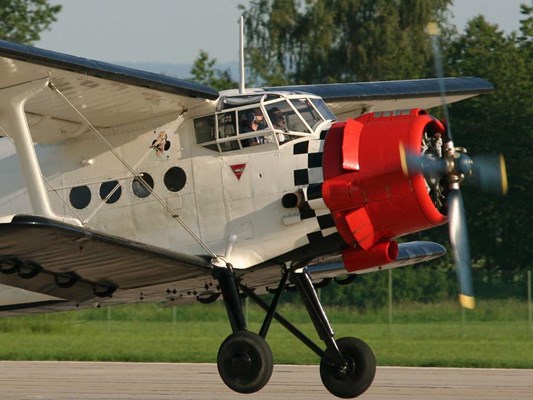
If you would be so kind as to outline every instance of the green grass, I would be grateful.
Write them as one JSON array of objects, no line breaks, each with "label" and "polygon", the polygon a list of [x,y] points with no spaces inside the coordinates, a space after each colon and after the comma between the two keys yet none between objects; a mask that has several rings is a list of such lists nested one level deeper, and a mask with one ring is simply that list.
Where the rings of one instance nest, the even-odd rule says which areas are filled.
[{"label": "green grass", "polygon": [[[175,309],[164,309],[151,305],[130,306],[107,309],[11,318],[0,320],[0,360],[59,360],[177,362],[215,362],[219,344],[231,332],[222,303],[208,305],[181,306]],[[379,365],[468,367],[533,368],[533,331],[527,321],[527,303],[514,301],[480,303],[476,311],[462,313],[456,303],[396,305],[393,311],[393,325],[388,323],[388,309],[359,313],[345,308],[327,310],[337,337],[355,336],[365,340],[374,349]],[[309,364],[318,363],[317,356],[274,321],[267,338],[277,363]],[[314,329],[302,307],[288,304],[282,307],[280,312],[312,338],[318,340]],[[249,306],[248,313],[250,330],[258,331],[264,314],[256,307]]]}]

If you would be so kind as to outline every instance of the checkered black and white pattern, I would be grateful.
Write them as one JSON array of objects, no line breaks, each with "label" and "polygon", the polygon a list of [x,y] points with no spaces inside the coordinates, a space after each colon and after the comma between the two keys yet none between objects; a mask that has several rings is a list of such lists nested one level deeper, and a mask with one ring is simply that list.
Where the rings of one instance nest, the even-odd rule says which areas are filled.
[{"label": "checkered black and white pattern", "polygon": [[309,186],[302,188],[302,191],[306,202],[307,202],[311,209],[315,210],[324,209],[328,209],[323,199],[322,194],[322,183],[317,184],[310,184]]},{"label": "checkered black and white pattern", "polygon": [[320,136],[320,140],[312,140],[298,143],[294,145],[293,151],[293,155],[299,158],[298,164],[301,168],[296,169],[294,172],[294,182],[295,186],[302,186],[312,184],[323,183],[323,177],[322,162],[324,141],[327,131],[323,131]]},{"label": "checkered black and white pattern", "polygon": [[322,193],[323,173],[322,164],[324,141],[328,131],[326,130],[321,133],[320,140],[312,140],[298,143],[294,145],[293,151],[293,155],[299,158],[298,163],[299,168],[294,171],[294,186],[301,186],[306,200],[305,204],[299,208],[300,216],[302,220],[313,219],[317,222],[317,229],[307,235],[309,243],[316,243],[324,239],[325,237],[337,232],[333,219],[329,210],[324,203],[322,197]]}]

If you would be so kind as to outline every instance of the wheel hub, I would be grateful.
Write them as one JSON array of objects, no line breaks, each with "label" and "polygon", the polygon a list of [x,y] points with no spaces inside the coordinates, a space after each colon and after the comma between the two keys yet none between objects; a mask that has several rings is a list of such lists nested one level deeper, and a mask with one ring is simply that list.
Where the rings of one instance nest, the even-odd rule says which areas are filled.
[{"label": "wheel hub", "polygon": [[239,393],[254,393],[264,387],[270,378],[273,370],[273,362],[271,350],[264,338],[257,334],[247,331],[239,331],[233,333],[221,344],[217,358],[217,365],[220,376],[226,385],[233,390]]},{"label": "wheel hub", "polygon": [[240,352],[232,357],[231,363],[233,370],[239,375],[245,375],[249,373],[252,367],[252,360],[250,356],[247,352]]},{"label": "wheel hub", "polygon": [[347,377],[352,375],[355,370],[356,366],[355,365],[355,361],[350,357],[345,357],[345,364],[338,368],[337,371],[337,375],[336,373],[337,378],[341,380],[346,378]]}]

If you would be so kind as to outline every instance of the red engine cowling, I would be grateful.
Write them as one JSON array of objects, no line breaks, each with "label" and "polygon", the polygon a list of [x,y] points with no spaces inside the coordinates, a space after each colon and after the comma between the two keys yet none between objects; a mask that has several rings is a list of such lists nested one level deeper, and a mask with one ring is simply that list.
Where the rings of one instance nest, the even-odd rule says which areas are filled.
[{"label": "red engine cowling", "polygon": [[403,172],[399,148],[401,143],[407,148],[413,151],[420,151],[424,131],[440,132],[443,136],[445,130],[442,123],[419,108],[410,111],[379,113],[370,113],[348,121],[334,124],[329,131],[324,144],[323,162],[324,182],[322,188],[322,195],[325,203],[330,210],[340,235],[349,246],[343,253],[346,270],[353,271],[384,264],[395,259],[397,255],[397,245],[392,239],[399,236],[433,227],[446,222],[446,218],[435,206],[429,195],[424,177],[420,173],[408,178]]}]

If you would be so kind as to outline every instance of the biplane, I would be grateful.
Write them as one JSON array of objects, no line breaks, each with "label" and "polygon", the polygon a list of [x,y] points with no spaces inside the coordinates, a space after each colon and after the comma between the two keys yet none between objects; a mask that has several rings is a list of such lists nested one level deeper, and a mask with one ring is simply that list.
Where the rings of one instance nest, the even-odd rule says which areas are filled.
[{"label": "biplane", "polygon": [[[444,255],[443,245],[424,241],[399,241],[400,237],[450,222],[450,234],[461,281],[460,295],[464,305],[473,306],[467,239],[460,184],[472,174],[484,182],[503,181],[503,163],[478,169],[464,149],[455,146],[444,124],[425,110],[494,90],[491,83],[476,77],[252,88],[219,92],[197,83],[0,40],[0,283],[4,285],[0,315],[9,316],[129,303],[155,302],[170,306],[193,302],[208,303],[223,299],[233,333],[222,342],[216,359],[220,376],[227,386],[240,393],[256,393],[270,380],[274,358],[265,338],[274,319],[319,355],[321,381],[332,394],[345,398],[356,397],[369,388],[377,369],[374,354],[367,344],[354,336],[336,339],[314,286],[329,281],[347,283],[356,275],[424,262]],[[296,288],[323,344],[314,343],[276,310],[286,288]],[[246,295],[265,309],[265,318],[258,334],[248,330],[240,301]]]}]

